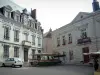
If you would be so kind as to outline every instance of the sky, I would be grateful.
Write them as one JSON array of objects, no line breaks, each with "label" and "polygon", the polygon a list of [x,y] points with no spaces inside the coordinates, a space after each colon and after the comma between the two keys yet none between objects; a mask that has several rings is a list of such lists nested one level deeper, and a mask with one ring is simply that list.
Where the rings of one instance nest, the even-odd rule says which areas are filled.
[{"label": "sky", "polygon": [[[44,29],[44,33],[48,31],[49,31],[50,28],[53,30],[57,29],[71,22],[76,16],[79,12],[90,12],[94,11],[92,9],[92,4],[93,0],[11,0],[22,7],[27,8],[29,12],[30,10],[31,12],[31,8],[34,9],[38,10],[37,11],[37,18],[39,22],[40,20],[42,28]],[[98,0],[99,1],[100,3],[100,0]]]}]

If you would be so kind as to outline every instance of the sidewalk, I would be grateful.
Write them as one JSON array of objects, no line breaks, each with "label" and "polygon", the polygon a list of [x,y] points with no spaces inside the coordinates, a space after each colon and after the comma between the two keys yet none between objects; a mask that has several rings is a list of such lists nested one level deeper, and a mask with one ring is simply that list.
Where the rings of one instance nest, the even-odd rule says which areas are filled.
[{"label": "sidewalk", "polygon": [[80,63],[66,63],[61,65],[71,65],[82,66],[90,66],[93,67],[89,64],[85,63],[86,64]]}]

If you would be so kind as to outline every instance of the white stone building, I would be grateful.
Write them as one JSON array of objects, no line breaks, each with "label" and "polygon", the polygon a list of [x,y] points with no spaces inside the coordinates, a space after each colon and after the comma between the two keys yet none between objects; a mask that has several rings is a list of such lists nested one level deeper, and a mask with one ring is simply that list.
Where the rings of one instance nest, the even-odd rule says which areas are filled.
[{"label": "white stone building", "polygon": [[[97,3],[98,6],[98,1],[94,0],[93,5],[94,9],[93,7],[94,12],[89,13],[87,12],[81,12],[76,16],[72,22],[56,30],[55,30],[52,32],[53,50],[57,51],[62,54],[65,53],[66,55],[66,57],[64,59],[66,63],[77,63],[83,61],[84,63],[88,63],[90,60],[90,59],[89,55],[83,55],[83,53],[95,52],[99,50],[100,50],[100,10],[99,10],[100,8],[99,7],[94,5],[96,5],[95,3]],[[97,10],[96,8],[98,7],[98,8]]]},{"label": "white stone building", "polygon": [[17,57],[21,58],[24,62],[28,62],[30,58],[31,59],[32,58],[32,54],[39,53],[43,52],[42,51],[42,42],[43,30],[39,21],[37,21],[36,16],[36,10],[31,10],[31,11],[30,15],[27,11],[27,9],[22,9],[21,7],[22,11],[17,9],[16,11],[17,5],[15,5],[16,7],[15,9],[13,2],[11,5],[7,5],[0,7],[0,61],[2,61],[7,58],[10,57]]}]

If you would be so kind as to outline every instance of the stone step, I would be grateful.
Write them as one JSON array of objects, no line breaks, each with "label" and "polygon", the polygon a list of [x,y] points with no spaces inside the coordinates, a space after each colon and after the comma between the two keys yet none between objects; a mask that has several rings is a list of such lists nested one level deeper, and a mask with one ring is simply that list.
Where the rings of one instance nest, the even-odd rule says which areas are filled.
[{"label": "stone step", "polygon": [[29,67],[29,62],[24,62],[23,65],[25,67]]}]

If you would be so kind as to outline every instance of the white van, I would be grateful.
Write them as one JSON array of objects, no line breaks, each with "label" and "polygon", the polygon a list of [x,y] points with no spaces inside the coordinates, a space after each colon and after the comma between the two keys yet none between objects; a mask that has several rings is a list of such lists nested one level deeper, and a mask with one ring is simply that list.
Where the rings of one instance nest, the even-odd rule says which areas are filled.
[{"label": "white van", "polygon": [[10,66],[14,67],[18,66],[22,67],[23,65],[23,61],[19,58],[7,58],[6,60],[2,62],[2,66]]}]

